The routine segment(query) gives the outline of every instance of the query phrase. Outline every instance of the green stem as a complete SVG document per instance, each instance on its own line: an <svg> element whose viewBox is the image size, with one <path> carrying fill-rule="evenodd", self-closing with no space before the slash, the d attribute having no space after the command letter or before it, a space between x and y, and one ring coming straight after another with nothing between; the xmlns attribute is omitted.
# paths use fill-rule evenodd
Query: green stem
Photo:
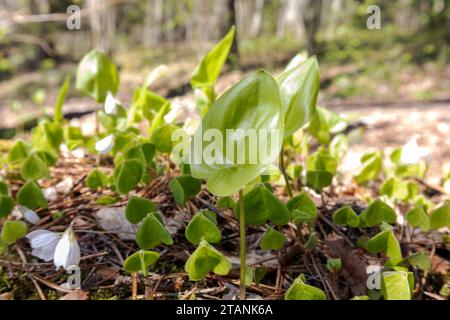
<svg viewBox="0 0 450 320"><path fill-rule="evenodd" d="M281 169L285 182L288 193L290 198L294 197L293 196L292 190L286 170L284 159L284 144L283 142L280 154L280 163Z"/></svg>
<svg viewBox="0 0 450 320"><path fill-rule="evenodd" d="M240 300L246 300L246 238L245 217L244 198L242 188L239 192L240 212Z"/></svg>

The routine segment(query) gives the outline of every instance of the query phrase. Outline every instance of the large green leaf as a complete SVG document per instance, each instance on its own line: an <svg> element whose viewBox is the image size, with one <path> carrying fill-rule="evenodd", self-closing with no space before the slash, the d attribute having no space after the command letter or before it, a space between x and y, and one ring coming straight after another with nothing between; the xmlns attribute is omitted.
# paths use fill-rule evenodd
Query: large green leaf
<svg viewBox="0 0 450 320"><path fill-rule="evenodd" d="M317 98L320 84L319 79L319 67L316 57L311 57L305 62L297 66L282 73L277 80L280 88L281 99L283 103L285 119L285 137L289 136L299 129L305 126L315 113Z"/></svg>
<svg viewBox="0 0 450 320"><path fill-rule="evenodd" d="M155 204L151 201L147 199L133 196L129 198L129 200L126 209L125 214L126 212L126 217L131 223L136 224L143 220L149 213L156 212L158 210Z"/></svg>
<svg viewBox="0 0 450 320"><path fill-rule="evenodd" d="M245 219L247 225L259 225L263 224L268 220L269 220L278 225L285 225L289 220L289 212L283 203L270 191L264 185L256 185L252 190L244 195L243 199L240 199L236 205L235 213L238 218L240 214L240 202L244 200Z"/></svg>
<svg viewBox="0 0 450 320"><path fill-rule="evenodd" d="M260 242L260 246L262 250L280 250L283 246L286 240L286 238L283 233L280 232L269 226L266 230Z"/></svg>
<svg viewBox="0 0 450 320"><path fill-rule="evenodd" d="M386 300L411 300L411 292L410 283L408 275L408 272L402 271L388 271L382 273L382 289L383 295Z"/></svg>
<svg viewBox="0 0 450 320"><path fill-rule="evenodd" d="M132 190L133 188L137 186L141 179L143 175L143 168L139 161L132 159L122 161L116 169L114 173L115 180L115 184L118 192L122 194L126 194Z"/></svg>
<svg viewBox="0 0 450 320"><path fill-rule="evenodd" d="M269 74L263 71L256 71L225 92L219 99L215 101L207 114L202 120L202 124L192 139L190 153L192 175L197 178L206 178L208 189L214 194L220 196L228 196L238 191L257 177L277 158L281 148L284 131L283 110L276 82ZM221 135L220 139L224 140L216 155L220 158L212 163L203 160L203 156L211 143L203 140L203 133L210 129L217 129L213 132ZM247 130L250 130L257 135L272 132L269 130L275 130L274 138L259 139L257 146L250 151ZM233 134L227 133L228 129L234 130L241 129ZM251 157L255 160L252 164Z"/></svg>
<svg viewBox="0 0 450 320"><path fill-rule="evenodd" d="M116 66L114 64L105 54L95 50L93 50L83 57L78 66L76 78L76 88L80 91L96 100L96 102L100 103L104 102L108 91L115 95L119 85L119 77Z"/></svg>
<svg viewBox="0 0 450 320"><path fill-rule="evenodd" d="M168 245L173 245L173 240L170 234L159 218L158 220L157 213L149 213L143 221L137 232L136 237L136 241L142 250L152 249L162 243Z"/></svg>
<svg viewBox="0 0 450 320"><path fill-rule="evenodd" d="M189 279L192 281L198 281L203 279L209 272L213 272L218 275L226 275L230 272L231 268L231 264L223 254L205 241L203 239L199 245L186 262L185 267L186 272L189 274Z"/></svg>
<svg viewBox="0 0 450 320"><path fill-rule="evenodd" d="M320 289L316 287L306 284L305 283L301 276L297 277L287 291L285 295L285 300L326 300L327 298L325 293Z"/></svg>
<svg viewBox="0 0 450 320"><path fill-rule="evenodd" d="M214 86L222 68L227 58L233 42L235 34L235 29L234 25L224 38L211 50L206 54L200 63L196 68L193 73L191 81L192 86L197 88L201 87Z"/></svg>
<svg viewBox="0 0 450 320"><path fill-rule="evenodd" d="M25 236L27 232L27 228L26 224L22 221L5 221L1 232L1 238L5 243L9 245L14 243Z"/></svg>
<svg viewBox="0 0 450 320"><path fill-rule="evenodd" d="M445 227L450 228L450 202L446 202L446 203L433 211L430 216L430 224L432 229L434 230L439 229Z"/></svg>
<svg viewBox="0 0 450 320"><path fill-rule="evenodd" d="M185 235L188 241L189 241L195 245L198 245L202 239L210 243L216 243L220 242L221 238L221 232L217 226L217 222L210 216L215 214L209 211L199 211L193 218L188 225L185 231Z"/></svg>
<svg viewBox="0 0 450 320"><path fill-rule="evenodd" d="M128 257L124 262L123 266L126 271L131 273L136 272L143 272L147 276L147 271L150 266L156 263L160 256L159 252L147 251L139 250Z"/></svg>
<svg viewBox="0 0 450 320"><path fill-rule="evenodd" d="M47 208L48 204L47 200L38 184L35 181L31 180L25 184L19 191L17 195L17 200L19 204L33 210L37 208Z"/></svg>

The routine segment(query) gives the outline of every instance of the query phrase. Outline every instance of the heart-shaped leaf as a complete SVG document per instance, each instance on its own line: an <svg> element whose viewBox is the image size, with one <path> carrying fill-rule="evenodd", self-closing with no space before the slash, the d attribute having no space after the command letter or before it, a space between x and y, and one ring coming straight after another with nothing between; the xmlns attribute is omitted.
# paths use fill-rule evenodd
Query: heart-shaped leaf
<svg viewBox="0 0 450 320"><path fill-rule="evenodd" d="M128 257L124 262L124 270L130 273L137 272L143 272L146 276L148 272L148 268L152 265L156 263L160 256L159 252L147 251L139 250Z"/></svg>
<svg viewBox="0 0 450 320"><path fill-rule="evenodd" d="M377 178L381 171L382 165L382 157L380 151L376 151L364 155L361 159L361 164L357 171L356 176L355 174L355 179L357 183L362 183L367 181L372 180Z"/></svg>
<svg viewBox="0 0 450 320"><path fill-rule="evenodd" d="M408 275L408 272L402 271L388 271L382 273L382 289L383 295L386 300L411 300L411 292L410 283Z"/></svg>
<svg viewBox="0 0 450 320"><path fill-rule="evenodd" d="M189 279L192 281L197 281L202 280L210 271L218 275L226 275L230 272L231 268L231 264L223 254L205 241L203 239L199 245L186 262L185 267L186 272L189 274Z"/></svg>
<svg viewBox="0 0 450 320"><path fill-rule="evenodd" d="M445 204L432 211L430 217L430 221L431 229L436 230L445 227L450 228L450 202L446 202Z"/></svg>
<svg viewBox="0 0 450 320"><path fill-rule="evenodd" d="M420 207L416 207L409 210L406 215L406 218L408 222L411 226L420 228L425 232L429 230L430 228L430 220L428 216L425 212L422 206Z"/></svg>
<svg viewBox="0 0 450 320"><path fill-rule="evenodd" d="M155 212L158 210L155 204L151 201L147 199L133 196L130 197L125 211L127 220L134 224L138 223L147 216L147 214Z"/></svg>
<svg viewBox="0 0 450 320"><path fill-rule="evenodd" d="M35 181L31 180L25 184L19 191L17 195L17 200L19 204L33 210L37 208L47 208L48 204L47 200L38 184Z"/></svg>
<svg viewBox="0 0 450 320"><path fill-rule="evenodd" d="M143 221L137 232L136 237L136 241L139 246L142 250L146 250L151 249L157 246L162 243L168 245L173 245L173 240L170 234L160 219L157 218L157 213L149 213Z"/></svg>
<svg viewBox="0 0 450 320"><path fill-rule="evenodd" d="M14 199L8 195L0 194L0 218L6 217L8 215L13 211L14 207Z"/></svg>
<svg viewBox="0 0 450 320"><path fill-rule="evenodd" d="M173 132L177 130L182 130L178 126L171 124L165 124L155 130L151 136L150 142L154 145L157 150L163 153L171 153L174 146L174 143L172 137Z"/></svg>
<svg viewBox="0 0 450 320"><path fill-rule="evenodd" d="M44 121L34 128L32 132L32 143L37 151L45 151L50 153L56 157L59 153L60 147L64 139L64 132L63 128L60 124L52 122L48 122Z"/></svg>
<svg viewBox="0 0 450 320"><path fill-rule="evenodd" d="M240 202L244 200L245 219L247 225L259 225L263 224L268 220L269 220L278 225L285 225L289 220L289 212L283 203L270 191L263 185L256 185L252 190L244 195L243 200L241 198L237 203L234 212L239 219L240 209Z"/></svg>
<svg viewBox="0 0 450 320"><path fill-rule="evenodd" d="M307 185L314 190L319 193L326 187L330 185L331 185L333 177L331 173L327 171L316 170L314 171L307 171Z"/></svg>
<svg viewBox="0 0 450 320"><path fill-rule="evenodd" d="M173 194L174 198L178 204L183 205L187 202L186 201L196 196L200 192L201 188L201 181L188 175L185 175L172 179L169 184L169 187Z"/></svg>
<svg viewBox="0 0 450 320"><path fill-rule="evenodd" d="M367 242L366 247L367 250L372 253L376 253L385 252L387 256L395 261L401 260L402 256L400 246L397 240L393 231L389 228L386 228L376 235Z"/></svg>
<svg viewBox="0 0 450 320"><path fill-rule="evenodd" d="M83 57L78 66L76 78L76 88L80 91L96 100L96 102L100 103L104 102L108 92L116 94L119 84L119 77L116 66L113 63L105 54L95 50L93 50Z"/></svg>
<svg viewBox="0 0 450 320"><path fill-rule="evenodd" d="M404 181L394 177L391 177L383 183L380 190L380 194L388 196L390 199L395 200L405 200L408 198L409 192L408 187L408 183Z"/></svg>
<svg viewBox="0 0 450 320"><path fill-rule="evenodd" d="M197 88L202 87L209 87L214 86L222 68L227 58L233 42L235 34L235 27L233 26L224 38L211 50L206 54L200 63L196 68L193 73L191 81L192 86Z"/></svg>
<svg viewBox="0 0 450 320"><path fill-rule="evenodd" d="M27 233L27 228L26 224L22 221L5 221L3 225L3 226L1 234L1 239L8 245L15 243L18 240L24 237Z"/></svg>
<svg viewBox="0 0 450 320"><path fill-rule="evenodd" d="M411 255L407 258L408 262L413 266L415 266L422 270L429 270L432 266L431 260L430 259L428 255L427 255L423 252L419 252Z"/></svg>
<svg viewBox="0 0 450 320"><path fill-rule="evenodd" d="M202 239L210 243L216 243L220 242L221 238L221 233L218 227L217 227L215 219L212 219L211 216L215 216L214 212L208 211L199 211L193 218L188 225L185 231L185 235L188 241L195 245L198 245Z"/></svg>
<svg viewBox="0 0 450 320"><path fill-rule="evenodd" d="M303 193L289 200L286 205L287 208L291 213L292 220L297 224L305 222L309 222L313 220L317 217L317 207L313 201L305 191Z"/></svg>
<svg viewBox="0 0 450 320"><path fill-rule="evenodd" d="M107 186L107 176L101 171L97 169L93 169L86 178L86 185L89 189L94 190L101 189Z"/></svg>
<svg viewBox="0 0 450 320"><path fill-rule="evenodd" d="M209 111L203 119L201 125L192 139L189 155L191 162L183 161L191 164L191 170L193 177L206 179L208 190L219 196L229 196L238 191L263 173L266 168L277 158L281 149L284 131L284 124L283 111L277 85L274 79L267 73L263 71L256 71L245 78L224 93L214 102ZM213 163L203 160L206 151L210 149L211 145L216 146L220 145L216 151ZM203 138L203 133L214 133L219 137L219 143L206 141ZM249 136L252 132L256 136L257 144L249 142ZM266 139L258 138L263 135ZM255 142L254 138L250 139Z"/></svg>
<svg viewBox="0 0 450 320"><path fill-rule="evenodd" d="M289 136L299 129L305 126L315 113L317 98L320 84L319 79L319 67L316 57L312 57L303 63L299 64L295 67L287 70L280 75L277 81L279 85L282 102L283 102L285 118L285 137Z"/></svg>
<svg viewBox="0 0 450 320"><path fill-rule="evenodd" d="M374 201L361 213L360 218L367 226L372 227L379 224L383 222L383 221L392 224L396 223L396 214L394 210L387 204L381 200L378 199Z"/></svg>
<svg viewBox="0 0 450 320"><path fill-rule="evenodd" d="M37 155L33 153L28 156L28 157L22 166L21 171L21 175L24 180L37 180L43 178L50 178L50 173L45 162Z"/></svg>
<svg viewBox="0 0 450 320"><path fill-rule="evenodd" d="M336 211L333 215L333 219L334 223L341 225L346 225L350 227L354 228L358 227L360 223L360 219L359 217L354 211L351 207L345 206Z"/></svg>
<svg viewBox="0 0 450 320"><path fill-rule="evenodd" d="M135 187L136 187L141 180L143 173L143 168L139 161L132 159L128 160L125 160L121 162L119 166L115 169L114 176L115 180L115 184L118 192L122 194L126 194L131 191Z"/></svg>
<svg viewBox="0 0 450 320"><path fill-rule="evenodd" d="M260 242L260 246L262 250L279 250L283 247L285 242L286 242L286 238L283 233L280 232L269 226L266 230Z"/></svg>
<svg viewBox="0 0 450 320"><path fill-rule="evenodd" d="M301 276L297 277L287 291L285 295L285 300L326 300L327 298L325 293L320 289L316 287L307 284L303 281Z"/></svg>
<svg viewBox="0 0 450 320"><path fill-rule="evenodd" d="M337 161L335 158L328 154L323 152L317 152L307 158L306 163L306 169L309 171L319 170L322 171L327 171L331 173L333 176L336 172L337 168Z"/></svg>
<svg viewBox="0 0 450 320"><path fill-rule="evenodd" d="M8 155L8 160L10 164L14 165L19 164L24 161L25 161L28 156L30 153L32 148L31 144L27 142L22 140L17 140L11 148Z"/></svg>

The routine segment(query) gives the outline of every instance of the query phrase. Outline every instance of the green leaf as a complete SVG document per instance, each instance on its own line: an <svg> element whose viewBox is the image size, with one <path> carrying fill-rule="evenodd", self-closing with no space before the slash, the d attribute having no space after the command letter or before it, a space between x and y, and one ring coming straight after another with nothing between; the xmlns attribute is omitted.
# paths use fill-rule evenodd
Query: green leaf
<svg viewBox="0 0 450 320"><path fill-rule="evenodd" d="M376 253L385 252L388 257L394 260L401 260L402 256L400 246L396 238L394 232L389 228L387 228L382 231L369 240L366 245L367 250L372 253Z"/></svg>
<svg viewBox="0 0 450 320"><path fill-rule="evenodd" d="M220 242L221 238L221 233L214 220L210 219L204 211L199 211L193 218L188 225L185 231L185 235L188 241L195 245L198 245L202 239L210 243L216 243ZM209 212L209 214L214 214L213 212Z"/></svg>
<svg viewBox="0 0 450 320"><path fill-rule="evenodd" d="M171 124L166 124L162 126L158 128L157 128L151 136L150 142L154 145L157 150L163 153L171 153L172 150L174 146L174 143L172 139L172 133L177 130L183 130L178 127L178 126Z"/></svg>
<svg viewBox="0 0 450 320"><path fill-rule="evenodd" d="M218 208L227 209L233 209L235 205L235 203L233 199L231 197L227 196L228 197L222 197L219 199L217 204Z"/></svg>
<svg viewBox="0 0 450 320"><path fill-rule="evenodd" d="M11 197L7 195L0 194L0 218L6 217L8 215L13 211L14 207L14 199Z"/></svg>
<svg viewBox="0 0 450 320"><path fill-rule="evenodd" d="M307 158L306 164L306 168L308 171L312 171L317 170L330 172L333 176L336 172L338 163L336 159L328 154L329 153L319 152L314 153L314 154Z"/></svg>
<svg viewBox="0 0 450 320"><path fill-rule="evenodd" d="M406 218L408 222L411 226L421 228L421 229L426 232L430 229L430 220L428 216L425 212L422 206L418 207L412 208L406 213Z"/></svg>
<svg viewBox="0 0 450 320"><path fill-rule="evenodd" d="M382 289L383 295L386 300L411 300L411 290L407 272L403 271L388 271L382 273Z"/></svg>
<svg viewBox="0 0 450 320"><path fill-rule="evenodd" d="M227 58L233 42L235 34L235 27L233 26L224 38L211 50L206 54L200 63L196 68L193 73L191 81L191 85L196 88L208 86L214 86L222 68Z"/></svg>
<svg viewBox="0 0 450 320"><path fill-rule="evenodd" d="M281 98L284 106L285 122L285 138L291 135L296 131L306 125L315 113L317 98L320 84L319 79L319 67L316 57L311 57L306 61L289 70L282 73L277 80L280 90Z"/></svg>
<svg viewBox="0 0 450 320"><path fill-rule="evenodd" d="M4 242L8 245L10 245L14 243L18 240L24 237L27 233L27 228L26 224L22 221L5 221L2 228L1 237Z"/></svg>
<svg viewBox="0 0 450 320"><path fill-rule="evenodd" d="M383 221L392 224L396 223L396 214L394 210L387 204L381 200L377 199L370 204L360 215L360 219L364 221L367 226L372 227L379 224L383 222Z"/></svg>
<svg viewBox="0 0 450 320"><path fill-rule="evenodd" d="M243 200L241 198L237 203L235 209L235 214L239 219L240 209L240 201L244 201L245 219L247 225L259 225L263 224L268 220L269 220L278 225L285 225L289 220L289 212L283 203L270 191L264 185L256 185L251 191L245 194Z"/></svg>
<svg viewBox="0 0 450 320"><path fill-rule="evenodd" d="M7 244L5 244L0 238L0 256L4 254L6 252L7 248Z"/></svg>
<svg viewBox="0 0 450 320"><path fill-rule="evenodd" d="M125 211L127 220L135 225L144 219L149 213L156 212L158 210L155 204L151 201L147 199L133 196L130 197Z"/></svg>
<svg viewBox="0 0 450 320"><path fill-rule="evenodd" d="M358 227L360 223L360 219L359 217L354 211L351 207L345 206L336 211L333 215L333 222L336 224L349 226L353 228L357 228Z"/></svg>
<svg viewBox="0 0 450 320"><path fill-rule="evenodd" d="M322 192L323 188L324 188L331 185L333 177L331 173L327 171L316 170L314 171L307 171L307 186L313 189L318 193Z"/></svg>
<svg viewBox="0 0 450 320"><path fill-rule="evenodd" d="M286 205L287 208L291 213L292 220L297 224L305 222L309 222L313 220L317 217L317 207L313 201L305 191L303 193L289 200Z"/></svg>
<svg viewBox="0 0 450 320"><path fill-rule="evenodd" d="M22 140L17 140L11 148L8 155L8 159L9 163L13 165L18 164L26 159L30 153L32 148L31 144L27 142Z"/></svg>
<svg viewBox="0 0 450 320"><path fill-rule="evenodd" d="M95 202L98 206L99 205L105 206L114 204L118 202L119 200L118 198L109 196L104 196L95 200Z"/></svg>
<svg viewBox="0 0 450 320"><path fill-rule="evenodd" d="M113 63L106 55L96 50L93 50L83 57L78 66L76 78L76 88L80 91L94 99L95 99L98 104L104 102L108 91L115 95L119 85L119 77L116 66Z"/></svg>
<svg viewBox="0 0 450 320"><path fill-rule="evenodd" d="M170 181L169 186L170 190L171 190L175 200L178 204L183 205L190 199L196 196L200 192L201 188L201 181L188 175L184 175L173 179Z"/></svg>
<svg viewBox="0 0 450 320"><path fill-rule="evenodd" d="M91 190L95 190L104 188L107 184L107 178L106 174L101 171L97 169L93 169L89 174L86 179L86 186Z"/></svg>
<svg viewBox="0 0 450 320"><path fill-rule="evenodd" d="M287 291L285 295L285 300L327 300L326 294L322 290L318 288L304 283L301 276L297 277Z"/></svg>
<svg viewBox="0 0 450 320"><path fill-rule="evenodd" d="M438 208L431 212L430 219L430 221L431 229L436 230L445 227L450 228L450 202L446 202L446 203Z"/></svg>
<svg viewBox="0 0 450 320"><path fill-rule="evenodd" d="M5 182L1 181L0 182L0 195L10 195L10 191L8 186Z"/></svg>
<svg viewBox="0 0 450 320"><path fill-rule="evenodd" d="M38 180L42 178L50 178L50 173L46 164L37 154L33 153L28 156L28 157L22 166L21 171L21 175L24 180Z"/></svg>
<svg viewBox="0 0 450 320"><path fill-rule="evenodd" d="M63 111L62 112L63 107L70 84L71 80L69 75L67 76L66 76L65 80L59 91L57 99L55 104L54 111L54 116L53 121L56 122L61 122L64 120Z"/></svg>
<svg viewBox="0 0 450 320"><path fill-rule="evenodd" d="M260 242L260 246L262 250L279 250L283 247L285 242L286 242L286 238L283 233L280 232L269 226L266 230Z"/></svg>
<svg viewBox="0 0 450 320"><path fill-rule="evenodd" d="M409 195L408 184L408 183L404 181L394 177L391 177L383 183L380 190L380 194L388 196L390 199L395 200L407 200Z"/></svg>
<svg viewBox="0 0 450 320"><path fill-rule="evenodd" d="M205 241L203 239L199 245L186 262L185 267L186 272L189 274L189 279L192 281L197 281L202 280L210 271L218 275L226 275L230 272L231 268L231 264L223 254Z"/></svg>
<svg viewBox="0 0 450 320"><path fill-rule="evenodd" d="M17 200L19 204L28 208L32 210L39 208L48 208L48 203L40 187L35 181L31 180L24 185L19 191L17 195Z"/></svg>
<svg viewBox="0 0 450 320"><path fill-rule="evenodd" d="M331 138L331 134L336 134L345 130L347 126L347 124L338 114L327 109L322 107L316 107L316 113L312 118L310 122L308 130L310 134L314 136L320 143L324 145L329 143Z"/></svg>
<svg viewBox="0 0 450 320"><path fill-rule="evenodd" d="M277 85L274 79L267 73L263 71L256 71L245 78L222 94L213 104L204 118L191 143L190 156L193 160L191 166L192 175L197 178L206 178L208 190L217 196L229 196L238 191L263 173L268 166L277 158L281 149L284 131L284 122L282 106ZM219 156L218 163L209 164L201 159L195 160L204 154L211 142L203 140L203 133L208 131L212 128L223 137L222 149L218 150ZM245 133L249 130L260 133L263 128L268 133L275 131L274 138L259 139L257 150L249 150L249 138L247 134L226 134L228 129L238 133L240 128ZM251 154L257 160L253 163L249 161ZM268 152L260 152L264 149Z"/></svg>
<svg viewBox="0 0 450 320"><path fill-rule="evenodd" d="M327 261L327 269L331 272L338 272L342 267L342 260L339 258L334 259L332 258L328 258Z"/></svg>
<svg viewBox="0 0 450 320"><path fill-rule="evenodd" d="M305 244L305 247L307 251L312 251L316 248L317 244L317 232L312 232L309 236Z"/></svg>
<svg viewBox="0 0 450 320"><path fill-rule="evenodd" d="M411 255L407 258L408 262L413 266L415 266L422 270L427 270L431 269L432 266L431 261L428 255L427 255L423 252L419 252Z"/></svg>
<svg viewBox="0 0 450 320"><path fill-rule="evenodd" d="M157 217L157 213L149 213L143 221L137 232L136 237L136 241L139 246L142 250L152 249L162 243L168 245L173 245L173 240L170 234L166 228L161 221Z"/></svg>
<svg viewBox="0 0 450 320"><path fill-rule="evenodd" d="M141 164L136 160L133 159L129 160L125 160L116 168L114 173L115 183L118 192L122 194L126 194L131 191L135 187L136 187L141 180L143 173L143 168Z"/></svg>
<svg viewBox="0 0 450 320"><path fill-rule="evenodd" d="M380 173L382 168L382 159L380 151L376 151L364 155L361 159L361 164L356 173L355 178L356 182L360 184L367 181L376 179Z"/></svg>
<svg viewBox="0 0 450 320"><path fill-rule="evenodd" d="M159 252L147 251L139 250L128 257L124 262L123 266L125 271L130 273L137 272L143 272L147 276L147 271L150 266L156 263L160 256Z"/></svg>

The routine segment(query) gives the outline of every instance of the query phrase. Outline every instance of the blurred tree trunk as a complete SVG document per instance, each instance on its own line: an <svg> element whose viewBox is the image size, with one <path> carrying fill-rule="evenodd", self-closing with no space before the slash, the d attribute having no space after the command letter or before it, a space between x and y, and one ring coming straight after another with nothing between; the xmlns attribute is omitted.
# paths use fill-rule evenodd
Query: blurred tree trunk
<svg viewBox="0 0 450 320"><path fill-rule="evenodd" d="M302 23L303 16L299 14L300 6L303 0L283 0L280 9L278 13L277 28L276 33L278 37L284 37L286 34L286 30L292 35L298 39L302 34Z"/></svg>
<svg viewBox="0 0 450 320"><path fill-rule="evenodd" d="M143 40L144 46L149 47L159 43L161 39L161 26L163 22L163 15L164 11L163 0L147 0L146 14L145 25L143 35Z"/></svg>
<svg viewBox="0 0 450 320"><path fill-rule="evenodd" d="M110 55L112 47L111 47L113 38L115 34L116 28L116 11L114 6L108 7L107 2L102 0L87 0L87 6L89 10L89 18L91 34L92 47L102 51Z"/></svg>
<svg viewBox="0 0 450 320"><path fill-rule="evenodd" d="M322 4L322 0L305 0L302 7L301 12L302 10L303 21L306 33L306 45L309 55L316 54L317 52L317 38L316 40L317 33L320 27L321 21Z"/></svg>
<svg viewBox="0 0 450 320"><path fill-rule="evenodd" d="M224 35L227 33L232 26L236 26L236 5L235 0L227 0L226 4L227 10L227 17L226 24L224 24L225 28L222 33ZM228 58L228 63L233 67L231 68L235 68L239 65L239 61L238 38L238 33L236 29L236 33L231 49L230 54Z"/></svg>
<svg viewBox="0 0 450 320"><path fill-rule="evenodd" d="M262 20L264 8L265 0L255 0L254 5L252 17L249 34L252 37L256 37L260 35L261 29Z"/></svg>

